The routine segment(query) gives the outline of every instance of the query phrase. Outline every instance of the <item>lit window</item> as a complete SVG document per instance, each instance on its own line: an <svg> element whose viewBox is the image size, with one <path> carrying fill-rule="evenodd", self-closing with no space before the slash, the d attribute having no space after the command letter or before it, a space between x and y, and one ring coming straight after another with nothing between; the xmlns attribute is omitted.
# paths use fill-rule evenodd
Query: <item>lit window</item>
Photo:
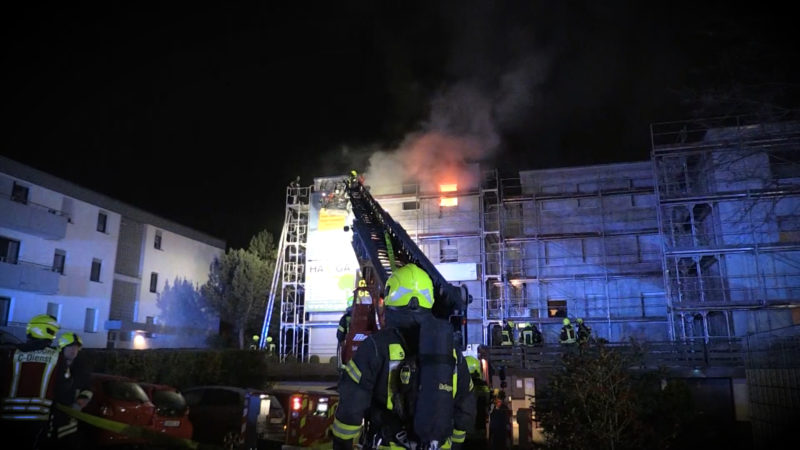
<svg viewBox="0 0 800 450"><path fill-rule="evenodd" d="M548 300L548 317L567 317L567 304L566 300Z"/></svg>
<svg viewBox="0 0 800 450"><path fill-rule="evenodd" d="M98 282L100 281L101 268L101 264L102 264L101 260L95 258L92 262L90 278L91 281Z"/></svg>
<svg viewBox="0 0 800 450"><path fill-rule="evenodd" d="M457 184L453 183L448 183L446 184L441 184L440 187L440 191L443 192L453 192L457 191Z"/></svg>
<svg viewBox="0 0 800 450"><path fill-rule="evenodd" d="M453 207L458 205L458 198L454 197L442 197L440 200L440 207Z"/></svg>

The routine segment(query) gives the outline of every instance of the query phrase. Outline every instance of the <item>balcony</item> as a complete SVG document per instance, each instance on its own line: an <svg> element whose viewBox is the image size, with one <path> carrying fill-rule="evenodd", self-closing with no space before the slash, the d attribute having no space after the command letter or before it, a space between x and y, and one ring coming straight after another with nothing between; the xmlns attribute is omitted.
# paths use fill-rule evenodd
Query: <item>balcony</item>
<svg viewBox="0 0 800 450"><path fill-rule="evenodd" d="M3 195L0 199L0 227L7 228L43 238L49 240L58 240L65 238L68 219L62 212L48 207L30 202L21 202L13 200L9 197Z"/></svg>
<svg viewBox="0 0 800 450"><path fill-rule="evenodd" d="M18 260L16 263L11 263L0 257L0 288L40 293L41 294L52 295L58 293L60 275L58 272L54 272L50 266L42 265Z"/></svg>

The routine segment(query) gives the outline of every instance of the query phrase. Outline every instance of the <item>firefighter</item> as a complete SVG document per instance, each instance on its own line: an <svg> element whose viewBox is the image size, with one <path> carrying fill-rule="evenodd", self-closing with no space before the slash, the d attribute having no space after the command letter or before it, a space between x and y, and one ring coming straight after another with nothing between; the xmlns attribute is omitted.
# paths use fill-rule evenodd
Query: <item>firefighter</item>
<svg viewBox="0 0 800 450"><path fill-rule="evenodd" d="M55 403L64 405L77 410L82 410L92 398L93 394L90 388L89 374L90 370L84 363L83 358L77 358L83 345L81 339L75 332L65 332L58 338L58 345L62 358L56 370L55 379ZM54 407L51 412L50 439L56 449L79 449L83 447L78 420Z"/></svg>
<svg viewBox="0 0 800 450"><path fill-rule="evenodd" d="M0 377L0 430L4 440L10 439L18 443L20 449L38 449L46 445L47 431L51 410L51 406L55 396L55 379L54 374L61 359L61 353L52 345L60 327L55 317L47 314L41 314L33 317L28 323L26 329L26 341L13 348L3 349Z"/></svg>
<svg viewBox="0 0 800 450"><path fill-rule="evenodd" d="M591 336L591 327L585 324L582 318L578 318L576 321L577 325L577 342L580 344L586 344Z"/></svg>
<svg viewBox="0 0 800 450"><path fill-rule="evenodd" d="M520 343L527 346L540 345L543 341L542 335L538 328L537 328L535 324L528 323L524 323L521 327Z"/></svg>
<svg viewBox="0 0 800 450"><path fill-rule="evenodd" d="M487 446L487 425L492 395L489 386L483 378L481 368L480 361L476 358L472 356L465 356L473 387L476 403L476 414L474 427L467 431L467 437L464 446L465 449L485 449Z"/></svg>
<svg viewBox="0 0 800 450"><path fill-rule="evenodd" d="M353 297L352 295L348 298L347 305L347 309L340 319L336 334L338 343L337 352L340 370L342 367L342 353L345 347L345 342L349 329L352 317L353 303Z"/></svg>
<svg viewBox="0 0 800 450"><path fill-rule="evenodd" d="M353 302L353 296L351 295L347 301L347 307L345 312L340 319L339 324L337 330L337 339L340 346L344 345L344 342L348 332L352 316Z"/></svg>
<svg viewBox="0 0 800 450"><path fill-rule="evenodd" d="M562 321L562 327L560 333L560 344L572 344L576 343L576 338L575 331L569 319L565 317Z"/></svg>
<svg viewBox="0 0 800 450"><path fill-rule="evenodd" d="M270 355L274 355L275 353L276 347L271 336L268 336L266 340L267 344L267 350Z"/></svg>
<svg viewBox="0 0 800 450"><path fill-rule="evenodd" d="M501 338L501 345L513 345L514 341L514 323L511 321L505 321L502 331Z"/></svg>
<svg viewBox="0 0 800 450"><path fill-rule="evenodd" d="M259 346L258 345L259 339L260 341L260 336L258 335L253 335L251 339L251 343L249 347L250 350L258 350Z"/></svg>
<svg viewBox="0 0 800 450"><path fill-rule="evenodd" d="M360 436L360 442L364 449L391 448L408 448L414 444L418 449L459 448L463 443L468 429L475 425L475 401L466 362L458 349L453 346L452 327L448 321L435 318L432 313L434 288L430 276L414 264L407 264L394 270L386 285L384 303L385 326L362 341L352 358L343 368L338 385L339 402L331 429L334 449L352 449L356 438ZM362 432L362 421L366 424Z"/></svg>

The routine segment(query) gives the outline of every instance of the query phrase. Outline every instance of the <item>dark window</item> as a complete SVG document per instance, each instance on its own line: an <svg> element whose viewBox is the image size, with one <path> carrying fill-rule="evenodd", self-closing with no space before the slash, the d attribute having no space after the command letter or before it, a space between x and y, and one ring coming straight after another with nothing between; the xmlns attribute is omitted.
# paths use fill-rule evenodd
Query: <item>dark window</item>
<svg viewBox="0 0 800 450"><path fill-rule="evenodd" d="M8 321L10 310L11 299L7 297L0 297L0 326L8 326Z"/></svg>
<svg viewBox="0 0 800 450"><path fill-rule="evenodd" d="M160 231L156 231L155 237L154 240L154 248L160 250L162 247L162 235Z"/></svg>
<svg viewBox="0 0 800 450"><path fill-rule="evenodd" d="M17 264L19 252L20 242L16 240L11 239L0 236L0 262L3 262L11 264Z"/></svg>
<svg viewBox="0 0 800 450"><path fill-rule="evenodd" d="M150 282L150 292L156 293L157 292L158 278L158 273L154 272L151 273Z"/></svg>
<svg viewBox="0 0 800 450"><path fill-rule="evenodd" d="M97 259L93 259L91 269L90 281L98 282L100 281L101 265L101 260Z"/></svg>
<svg viewBox="0 0 800 450"><path fill-rule="evenodd" d="M142 403L148 402L149 399L143 389L137 383L130 381L107 381L102 385L107 396L114 399Z"/></svg>
<svg viewBox="0 0 800 450"><path fill-rule="evenodd" d="M29 189L28 187L20 185L14 182L12 190L11 200L17 202L24 204L28 204Z"/></svg>
<svg viewBox="0 0 800 450"><path fill-rule="evenodd" d="M100 232L105 233L107 228L107 214L101 212L98 214L97 225L97 231Z"/></svg>
<svg viewBox="0 0 800 450"><path fill-rule="evenodd" d="M447 239L447 240L440 241L440 262L458 262L458 249L456 244Z"/></svg>
<svg viewBox="0 0 800 450"><path fill-rule="evenodd" d="M63 275L64 273L65 259L66 255L65 251L60 249L56 249L54 255L52 270L53 271Z"/></svg>
<svg viewBox="0 0 800 450"><path fill-rule="evenodd" d="M418 210L419 208L419 202L417 201L413 201L409 202L403 202L402 204L402 208L404 211L413 210Z"/></svg>

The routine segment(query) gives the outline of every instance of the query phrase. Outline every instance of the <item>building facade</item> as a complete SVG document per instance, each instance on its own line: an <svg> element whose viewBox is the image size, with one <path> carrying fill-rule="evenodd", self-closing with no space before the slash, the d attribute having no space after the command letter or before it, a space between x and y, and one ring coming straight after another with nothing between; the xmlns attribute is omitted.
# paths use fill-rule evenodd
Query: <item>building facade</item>
<svg viewBox="0 0 800 450"><path fill-rule="evenodd" d="M800 324L800 127L795 117L772 118L768 123L745 117L653 125L650 161L524 171L506 175L471 164L464 167L458 182L440 186L436 180L413 180L406 184L370 186L374 198L408 233L448 280L467 287L474 300L468 307L468 344L491 344L503 321L535 323L543 333L545 342L556 343L563 318L583 318L597 337L620 343L632 338L642 341L675 341L728 339ZM281 335L308 336L310 327L334 328L344 308L343 299L329 299L342 305L316 323L303 313L305 292L314 291L314 279L307 279L306 254L313 253L309 236L310 201L326 188L319 178L311 187L289 186L287 193L286 253L276 273L283 278ZM333 350L331 332L321 334L320 345L306 338L282 342L283 354L329 356Z"/></svg>
<svg viewBox="0 0 800 450"><path fill-rule="evenodd" d="M159 293L176 283L205 284L211 262L224 253L225 243L219 240L6 158L0 156L0 328L24 339L26 322L36 314L49 313L57 317L63 330L79 333L87 347L147 348L181 346L186 340L175 337L196 334L201 330L185 330L186 323L165 327L157 301Z"/></svg>

